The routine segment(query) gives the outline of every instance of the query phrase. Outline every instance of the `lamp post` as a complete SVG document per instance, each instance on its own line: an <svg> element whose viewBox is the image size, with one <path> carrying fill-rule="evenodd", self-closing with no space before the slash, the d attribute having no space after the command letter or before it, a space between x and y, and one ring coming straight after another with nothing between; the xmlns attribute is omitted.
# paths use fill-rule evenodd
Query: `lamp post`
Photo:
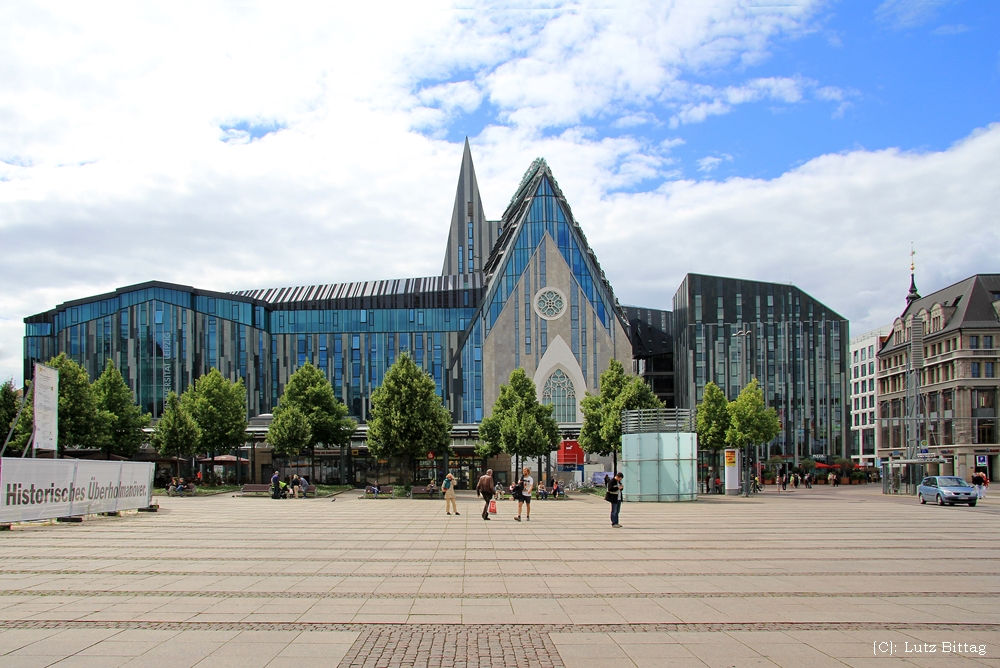
<svg viewBox="0 0 1000 668"><path fill-rule="evenodd" d="M739 337L739 349L738 353L739 361L739 380L740 392L744 388L747 383L745 380L745 370L744 349L747 344L748 337L752 335L752 330L748 327L737 331L735 336ZM750 451L751 446L747 444L744 459L744 496L749 498L751 486Z"/></svg>

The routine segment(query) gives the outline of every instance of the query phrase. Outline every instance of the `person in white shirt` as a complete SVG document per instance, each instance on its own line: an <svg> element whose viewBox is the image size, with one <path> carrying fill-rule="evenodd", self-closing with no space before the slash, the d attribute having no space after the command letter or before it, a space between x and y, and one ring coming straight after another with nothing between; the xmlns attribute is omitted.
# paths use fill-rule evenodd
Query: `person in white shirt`
<svg viewBox="0 0 1000 668"><path fill-rule="evenodd" d="M523 474L517 485L511 490L515 492L517 488L520 488L520 492L514 496L518 502L518 513L514 520L521 521L521 516L522 506L526 505L526 520L530 522L530 509L531 493L533 489L534 483L533 479L530 475L530 467L524 467L522 472Z"/></svg>

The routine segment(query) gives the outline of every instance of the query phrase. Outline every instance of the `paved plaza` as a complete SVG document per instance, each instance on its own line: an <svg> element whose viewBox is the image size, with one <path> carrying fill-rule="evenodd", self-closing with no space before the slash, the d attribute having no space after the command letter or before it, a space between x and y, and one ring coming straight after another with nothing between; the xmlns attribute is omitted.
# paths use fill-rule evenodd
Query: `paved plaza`
<svg viewBox="0 0 1000 668"><path fill-rule="evenodd" d="M514 504L505 500L493 522L480 519L481 505L470 492L458 499L461 516L445 516L443 500L358 500L356 492L325 499L279 501L228 496L160 500L160 513L87 519L84 523L34 526L0 534L0 667L72 666L298 668L317 666L544 666L578 668L781 666L1000 666L1000 499L988 498L976 508L920 506L911 498L884 498L875 485L777 492L773 488L753 499L714 497L687 504L625 504L619 530L609 527L609 505L596 496L534 502L531 522L513 522Z"/></svg>

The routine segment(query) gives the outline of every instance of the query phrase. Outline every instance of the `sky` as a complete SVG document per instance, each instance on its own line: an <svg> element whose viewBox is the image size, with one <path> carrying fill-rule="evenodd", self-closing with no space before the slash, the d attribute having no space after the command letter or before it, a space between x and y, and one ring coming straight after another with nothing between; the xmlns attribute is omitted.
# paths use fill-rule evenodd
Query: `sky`
<svg viewBox="0 0 1000 668"><path fill-rule="evenodd" d="M918 286L924 295L976 272L1000 272L1000 2L964 0L681 0L650 2L428 2L415 3L175 3L2 3L0 17L0 377L22 382L23 318L68 301L155 279L217 291L431 275L440 273L465 137L471 144L487 217L499 218L532 159L545 156L621 303L668 309L684 273L695 272L795 284L850 320L853 335L891 322L903 309L913 242Z"/></svg>

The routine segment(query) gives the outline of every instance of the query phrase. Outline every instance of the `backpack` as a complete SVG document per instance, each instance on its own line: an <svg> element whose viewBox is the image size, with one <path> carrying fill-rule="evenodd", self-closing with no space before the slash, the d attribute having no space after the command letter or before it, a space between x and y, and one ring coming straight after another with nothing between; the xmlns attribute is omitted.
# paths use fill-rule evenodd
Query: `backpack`
<svg viewBox="0 0 1000 668"><path fill-rule="evenodd" d="M451 488L451 480L446 478L442 485L442 488L446 490Z"/></svg>

